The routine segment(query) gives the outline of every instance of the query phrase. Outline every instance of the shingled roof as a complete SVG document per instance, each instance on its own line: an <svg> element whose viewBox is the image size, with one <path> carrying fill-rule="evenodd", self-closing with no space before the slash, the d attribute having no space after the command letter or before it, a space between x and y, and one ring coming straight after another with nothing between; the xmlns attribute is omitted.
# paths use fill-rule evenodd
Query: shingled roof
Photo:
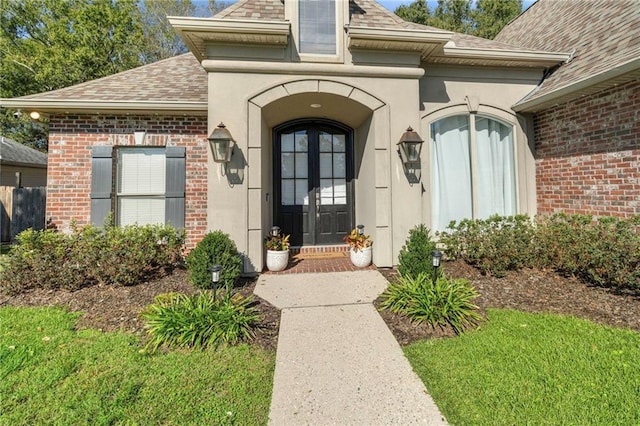
<svg viewBox="0 0 640 426"><path fill-rule="evenodd" d="M27 166L41 168L47 168L47 154L41 152L26 146L3 136L0 136L0 164L7 165L12 165Z"/></svg>
<svg viewBox="0 0 640 426"><path fill-rule="evenodd" d="M640 5L637 0L539 0L525 12L503 29L496 38L497 41L515 44L532 49L573 52L571 60L567 63L562 65L543 81L539 88L518 104L541 108L544 99L563 97L563 101L571 98L570 91L576 96L587 93L585 86L591 85L592 91L601 90L607 86L607 82L612 85L620 82L619 77L624 74L629 78L637 78L640 67Z"/></svg>

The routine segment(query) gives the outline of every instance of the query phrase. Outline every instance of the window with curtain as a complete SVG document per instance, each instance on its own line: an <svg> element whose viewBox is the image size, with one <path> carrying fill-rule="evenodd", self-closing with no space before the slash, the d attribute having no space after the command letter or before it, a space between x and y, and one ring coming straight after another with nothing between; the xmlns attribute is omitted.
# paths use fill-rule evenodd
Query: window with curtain
<svg viewBox="0 0 640 426"><path fill-rule="evenodd" d="M301 53L312 54L336 54L336 9L335 0L299 0L298 6L299 16L299 49Z"/></svg>
<svg viewBox="0 0 640 426"><path fill-rule="evenodd" d="M165 224L165 209L166 157L164 148L137 147L135 148L122 148L118 150L117 169L117 189L116 200L117 224L122 225L128 225Z"/></svg>
<svg viewBox="0 0 640 426"><path fill-rule="evenodd" d="M509 125L488 117L474 114L465 114L446 117L431 124L431 174L432 196L432 228L439 231L444 230L452 220L459 221L466 218L483 219L495 214L508 216L516 214L516 188L513 126Z"/></svg>

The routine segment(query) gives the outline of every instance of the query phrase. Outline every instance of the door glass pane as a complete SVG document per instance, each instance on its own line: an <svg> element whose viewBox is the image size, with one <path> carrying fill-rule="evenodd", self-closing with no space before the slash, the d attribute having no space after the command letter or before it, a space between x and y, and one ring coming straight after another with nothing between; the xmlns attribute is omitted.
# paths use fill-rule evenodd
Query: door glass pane
<svg viewBox="0 0 640 426"><path fill-rule="evenodd" d="M333 179L320 179L320 187L321 205L333 205Z"/></svg>
<svg viewBox="0 0 640 426"><path fill-rule="evenodd" d="M477 202L478 207L477 218L485 219L494 214L508 216L516 214L516 194L514 148L512 133L512 127L486 117L476 116L476 171L478 191Z"/></svg>
<svg viewBox="0 0 640 426"><path fill-rule="evenodd" d="M281 137L281 151L284 152L293 152L294 150L294 135L290 133L286 134L282 134Z"/></svg>
<svg viewBox="0 0 640 426"><path fill-rule="evenodd" d="M333 180L334 188L334 193L335 197L346 197L346 180L344 179L335 179Z"/></svg>
<svg viewBox="0 0 640 426"><path fill-rule="evenodd" d="M328 133L324 132L320 132L319 139L320 152L331 152L332 150L332 135Z"/></svg>
<svg viewBox="0 0 640 426"><path fill-rule="evenodd" d="M309 205L308 186L308 179L296 179L295 190L296 190L295 197L295 205Z"/></svg>
<svg viewBox="0 0 640 426"><path fill-rule="evenodd" d="M332 154L328 153L320 153L320 178L330 178L333 176L332 167Z"/></svg>
<svg viewBox="0 0 640 426"><path fill-rule="evenodd" d="M346 177L346 154L342 154L334 153L333 156L333 177L337 177L342 178Z"/></svg>
<svg viewBox="0 0 640 426"><path fill-rule="evenodd" d="M345 140L346 136L342 134L336 134L338 135L333 135L333 151L336 152L345 152L346 148L346 145Z"/></svg>
<svg viewBox="0 0 640 426"><path fill-rule="evenodd" d="M308 178L308 153L295 153L295 178Z"/></svg>
<svg viewBox="0 0 640 426"><path fill-rule="evenodd" d="M294 179L282 179L281 184L281 205L294 205Z"/></svg>
<svg viewBox="0 0 640 426"><path fill-rule="evenodd" d="M295 151L298 152L307 152L308 150L308 137L306 133L307 132L296 132L295 135Z"/></svg>
<svg viewBox="0 0 640 426"><path fill-rule="evenodd" d="M290 153L281 153L281 178L294 178L294 154Z"/></svg>
<svg viewBox="0 0 640 426"><path fill-rule="evenodd" d="M450 221L473 217L472 198L470 144L469 122L467 114L444 118L431 125L431 174L432 196L432 229L439 231L445 230Z"/></svg>

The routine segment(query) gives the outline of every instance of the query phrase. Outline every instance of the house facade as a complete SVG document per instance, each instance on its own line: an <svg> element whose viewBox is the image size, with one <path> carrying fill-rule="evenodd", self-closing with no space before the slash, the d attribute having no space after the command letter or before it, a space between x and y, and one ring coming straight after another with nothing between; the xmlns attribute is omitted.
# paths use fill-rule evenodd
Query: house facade
<svg viewBox="0 0 640 426"><path fill-rule="evenodd" d="M245 274L263 270L264 237L273 225L280 226L297 246L328 246L336 244L358 223L374 238L374 262L379 266L393 266L410 229L420 223L441 231L451 220L495 214L538 213L534 116L517 112L512 107L535 90L547 71L570 58L560 50L523 48L505 41L491 41L405 22L372 0L328 1L241 0L213 18L168 17L189 47L190 53L108 77L52 92L3 101L4 105L47 112L51 124L47 216L64 229L72 221L101 224L110 212L118 224L167 222L186 229L190 248L209 230L220 229L231 235L245 257ZM236 143L229 163L214 163L208 138L222 122ZM425 142L415 159L404 157L398 144L410 127Z"/></svg>
<svg viewBox="0 0 640 426"><path fill-rule="evenodd" d="M571 52L570 60L551 70L536 90L515 104L512 109L521 114L533 114L536 166L537 211L542 215L558 212L629 217L640 214L640 7L636 0L567 0L563 1L539 0L501 31L495 40L512 42L525 48Z"/></svg>

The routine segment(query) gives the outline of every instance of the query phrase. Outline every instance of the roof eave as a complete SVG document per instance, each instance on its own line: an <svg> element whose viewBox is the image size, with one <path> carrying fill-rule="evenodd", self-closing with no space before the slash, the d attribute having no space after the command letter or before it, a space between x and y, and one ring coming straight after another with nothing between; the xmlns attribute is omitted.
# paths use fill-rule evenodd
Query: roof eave
<svg viewBox="0 0 640 426"><path fill-rule="evenodd" d="M0 106L48 113L71 112L91 112L95 113L104 112L130 112L163 113L171 112L176 113L189 113L197 115L206 115L208 106L206 102L183 102L161 101L95 101L79 99L52 100L48 99L30 99L11 98L7 99L0 99Z"/></svg>
<svg viewBox="0 0 640 426"><path fill-rule="evenodd" d="M435 49L441 47L451 39L454 33L446 31L435 31L415 29L396 29L347 26L348 42L349 49L392 50L399 51L420 52L422 57L426 57Z"/></svg>
<svg viewBox="0 0 640 426"><path fill-rule="evenodd" d="M608 87L623 83L627 80L640 77L640 58L636 58L621 65L597 74L590 76L537 97L532 93L514 105L512 109L517 112L535 112L550 106L573 99L578 96L584 95L605 89Z"/></svg>
<svg viewBox="0 0 640 426"><path fill-rule="evenodd" d="M543 67L550 67L566 61L570 58L570 53L554 52L546 52L523 50L488 49L474 48L458 47L450 43L444 46L443 51L444 55L449 58L488 60L512 61L521 63L524 62Z"/></svg>
<svg viewBox="0 0 640 426"><path fill-rule="evenodd" d="M47 169L47 164L33 163L14 161L4 160L0 157L0 164L5 166L24 167L42 169Z"/></svg>

